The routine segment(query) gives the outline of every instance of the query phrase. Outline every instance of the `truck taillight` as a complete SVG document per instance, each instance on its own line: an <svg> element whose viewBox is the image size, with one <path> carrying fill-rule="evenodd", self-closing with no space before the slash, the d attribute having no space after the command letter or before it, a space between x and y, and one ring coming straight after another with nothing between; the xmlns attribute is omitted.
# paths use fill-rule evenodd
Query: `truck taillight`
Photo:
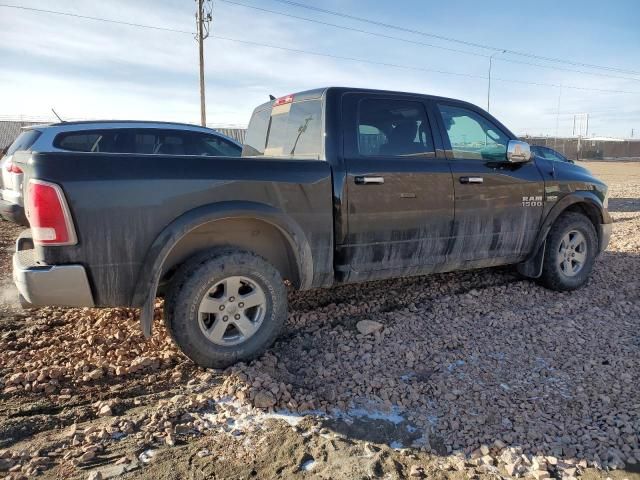
<svg viewBox="0 0 640 480"><path fill-rule="evenodd" d="M11 161L8 161L5 166L6 170L7 171L11 173L22 174L23 172L21 168L16 165Z"/></svg>
<svg viewBox="0 0 640 480"><path fill-rule="evenodd" d="M275 100L273 105L274 107L287 104L292 103L294 99L294 95L286 95L288 96L281 97Z"/></svg>
<svg viewBox="0 0 640 480"><path fill-rule="evenodd" d="M34 243L42 245L52 246L73 245L77 243L77 238L69 210L63 193L59 185L43 181L33 179L29 181L27 196L27 207L26 211L33 237Z"/></svg>

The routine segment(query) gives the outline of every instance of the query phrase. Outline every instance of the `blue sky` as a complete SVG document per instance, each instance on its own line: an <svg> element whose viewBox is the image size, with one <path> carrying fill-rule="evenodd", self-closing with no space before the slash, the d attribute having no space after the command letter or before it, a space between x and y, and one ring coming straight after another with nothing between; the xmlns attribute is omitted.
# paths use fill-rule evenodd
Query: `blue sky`
<svg viewBox="0 0 640 480"><path fill-rule="evenodd" d="M214 1L213 35L413 68L400 68L304 54L213 38L207 39L205 49L208 122L213 125L246 125L253 107L267 100L269 93L278 96L319 86L345 85L402 90L462 98L486 108L488 58L494 51L367 24L269 0L232 0L239 3L467 52L463 53L354 32L264 12L218 0ZM197 47L192 35L145 29L0 7L0 117L51 117L51 106L66 118L129 118L197 122L199 118ZM302 3L460 40L546 56L640 72L640 2L633 0L610 2L588 0L519 2L458 0L454 1L408 0L385 1L343 0L296 0ZM574 113L590 113L590 133L629 137L632 127L640 138L640 74L614 72L505 54L494 57L491 112L518 134L555 134L557 117L561 136L572 134ZM110 0L12 0L13 4L186 30L194 30L194 0ZM574 89L569 87L632 92L638 93L613 93ZM513 63L507 60L534 63L559 69ZM516 82L566 85L562 88ZM429 70L453 72L472 76L449 75Z"/></svg>

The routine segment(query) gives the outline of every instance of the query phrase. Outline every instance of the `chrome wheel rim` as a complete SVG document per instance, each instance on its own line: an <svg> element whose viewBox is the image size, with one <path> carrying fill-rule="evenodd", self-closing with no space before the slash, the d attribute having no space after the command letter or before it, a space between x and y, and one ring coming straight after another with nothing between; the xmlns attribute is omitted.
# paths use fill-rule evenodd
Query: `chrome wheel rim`
<svg viewBox="0 0 640 480"><path fill-rule="evenodd" d="M587 258L587 244L585 236L580 232L576 230L572 230L566 234L562 239L557 254L557 262L562 272L567 276L572 277L576 275L582 270Z"/></svg>
<svg viewBox="0 0 640 480"><path fill-rule="evenodd" d="M226 346L236 345L245 342L255 334L264 320L266 312L266 297L263 290L255 281L243 276L230 276L218 282L206 292L201 301L198 310L198 321L201 330L208 340L217 345Z"/></svg>

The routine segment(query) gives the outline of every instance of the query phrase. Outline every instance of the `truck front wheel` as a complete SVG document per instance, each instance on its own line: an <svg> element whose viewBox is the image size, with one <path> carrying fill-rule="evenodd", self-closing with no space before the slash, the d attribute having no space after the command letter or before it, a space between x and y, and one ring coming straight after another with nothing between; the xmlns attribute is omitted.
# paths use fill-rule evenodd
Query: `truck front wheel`
<svg viewBox="0 0 640 480"><path fill-rule="evenodd" d="M593 225L587 217L579 213L567 212L558 218L552 227L547 237L542 274L539 281L548 288L560 291L567 291L576 289L585 284L591 272L598 250L598 238Z"/></svg>
<svg viewBox="0 0 640 480"><path fill-rule="evenodd" d="M264 259L250 252L235 250L223 250L197 255L181 266L176 273L169 287L164 310L165 322L173 338L184 354L199 365L209 368L225 368L236 362L250 360L262 354L276 339L286 319L287 313L287 295L284 283L278 271Z"/></svg>

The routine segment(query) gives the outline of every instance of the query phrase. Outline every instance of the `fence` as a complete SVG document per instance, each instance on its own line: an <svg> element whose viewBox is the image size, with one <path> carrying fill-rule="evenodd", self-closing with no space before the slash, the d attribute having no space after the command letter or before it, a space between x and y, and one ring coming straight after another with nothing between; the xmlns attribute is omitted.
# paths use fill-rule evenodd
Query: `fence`
<svg viewBox="0 0 640 480"><path fill-rule="evenodd" d="M640 159L640 140L593 139L583 138L579 140L575 138L524 137L521 139L533 145L547 146L562 153L567 157L571 159L579 159L583 160L588 159L594 160L611 159ZM578 144L580 147L578 152Z"/></svg>

